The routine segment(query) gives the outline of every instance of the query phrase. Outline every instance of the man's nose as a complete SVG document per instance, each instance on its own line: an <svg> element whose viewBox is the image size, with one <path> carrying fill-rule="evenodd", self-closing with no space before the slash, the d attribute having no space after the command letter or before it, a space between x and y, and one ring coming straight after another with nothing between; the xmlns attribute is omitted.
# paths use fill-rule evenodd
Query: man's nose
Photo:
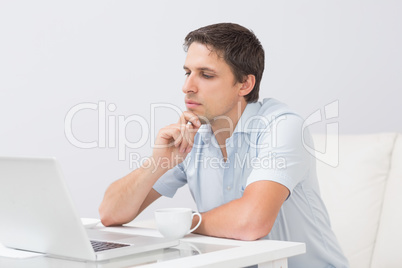
<svg viewBox="0 0 402 268"><path fill-rule="evenodd" d="M188 75L186 79L182 88L182 90L185 94L190 93L196 93L198 90L196 83L195 78L191 73L190 75Z"/></svg>

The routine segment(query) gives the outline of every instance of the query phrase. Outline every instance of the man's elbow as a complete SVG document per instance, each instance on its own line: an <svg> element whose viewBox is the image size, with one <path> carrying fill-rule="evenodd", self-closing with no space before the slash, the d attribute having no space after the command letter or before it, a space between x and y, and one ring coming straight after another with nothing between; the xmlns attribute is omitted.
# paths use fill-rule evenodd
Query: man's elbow
<svg viewBox="0 0 402 268"><path fill-rule="evenodd" d="M261 230L255 229L250 229L252 228L241 231L241 233L239 237L240 240L247 241L254 241L264 237L269 234L269 233L270 232L265 229Z"/></svg>
<svg viewBox="0 0 402 268"><path fill-rule="evenodd" d="M272 228L272 224L270 224L266 222L257 222L245 221L239 229L238 235L238 239L246 241L253 241L264 237L268 235L270 232Z"/></svg>
<svg viewBox="0 0 402 268"><path fill-rule="evenodd" d="M115 226L117 226L122 225L120 224L112 219L112 218L105 216L101 216L100 219L102 224L106 227Z"/></svg>
<svg viewBox="0 0 402 268"><path fill-rule="evenodd" d="M99 208L99 212L101 223L106 227L115 226L119 226L126 222L117 220L110 212L106 211L106 209L101 205Z"/></svg>
<svg viewBox="0 0 402 268"><path fill-rule="evenodd" d="M100 209L99 208L100 219L102 224L106 227L113 226L113 221L111 217L109 215L102 213Z"/></svg>

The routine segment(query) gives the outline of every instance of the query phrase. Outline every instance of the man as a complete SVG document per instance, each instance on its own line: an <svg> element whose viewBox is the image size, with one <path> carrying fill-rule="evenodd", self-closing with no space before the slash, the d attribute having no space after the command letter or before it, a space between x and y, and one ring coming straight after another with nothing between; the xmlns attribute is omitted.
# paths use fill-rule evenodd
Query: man
<svg viewBox="0 0 402 268"><path fill-rule="evenodd" d="M237 24L222 23L204 27L189 33L185 39L186 59L184 65L186 80L183 87L187 109L178 122L160 130L157 136L153 153L146 164L111 185L107 190L99 210L103 224L107 226L124 224L132 220L150 204L162 195L172 197L178 188L187 183L203 219L202 224L195 232L206 235L245 240L254 240L262 238L306 242L308 253L288 259L290 267L348 267L347 262L330 227L329 218L321 198L315 172L315 160L304 148L302 142L302 118L283 104L273 99L266 99L262 102L257 102L260 83L264 68L264 51L259 41L251 31ZM306 131L306 139L311 139Z"/></svg>

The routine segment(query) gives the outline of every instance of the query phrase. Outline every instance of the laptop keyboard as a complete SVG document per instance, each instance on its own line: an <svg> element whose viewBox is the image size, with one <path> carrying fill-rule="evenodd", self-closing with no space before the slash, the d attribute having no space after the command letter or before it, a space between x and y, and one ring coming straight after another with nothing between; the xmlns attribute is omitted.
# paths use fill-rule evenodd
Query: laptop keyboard
<svg viewBox="0 0 402 268"><path fill-rule="evenodd" d="M130 246L129 244L125 244L109 242L101 241L94 241L92 240L90 241L95 252L96 252L113 249L129 246Z"/></svg>

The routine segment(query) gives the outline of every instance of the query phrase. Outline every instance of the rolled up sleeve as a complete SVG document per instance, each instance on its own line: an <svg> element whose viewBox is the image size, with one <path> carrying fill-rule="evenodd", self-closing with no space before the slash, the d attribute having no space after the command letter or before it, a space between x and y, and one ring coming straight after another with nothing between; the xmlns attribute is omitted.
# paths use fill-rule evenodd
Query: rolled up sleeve
<svg viewBox="0 0 402 268"><path fill-rule="evenodd" d="M180 164L173 168L168 171L158 179L158 181L154 184L153 189L157 191L160 194L164 196L172 198L180 187L184 186L187 182L187 177L182 165Z"/></svg>
<svg viewBox="0 0 402 268"><path fill-rule="evenodd" d="M257 154L255 162L258 164L254 166L247 180L246 187L254 182L265 180L274 181L283 185L288 188L291 194L296 185L301 182L310 168L311 157L303 146L302 133L303 119L297 115L291 114L284 114L276 118L276 122L272 122L265 131L261 132L256 143L260 148L256 149ZM276 123L276 126L271 125Z"/></svg>

